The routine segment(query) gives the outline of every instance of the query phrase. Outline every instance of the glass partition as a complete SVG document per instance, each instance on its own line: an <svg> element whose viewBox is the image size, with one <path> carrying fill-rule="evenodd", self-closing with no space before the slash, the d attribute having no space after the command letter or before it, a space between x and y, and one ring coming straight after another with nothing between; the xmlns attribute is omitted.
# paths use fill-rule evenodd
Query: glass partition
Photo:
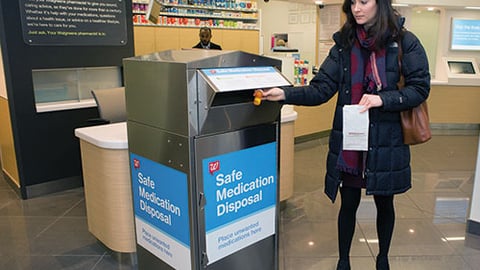
<svg viewBox="0 0 480 270"><path fill-rule="evenodd" d="M38 69L32 71L35 101L37 106L37 112L78 108L95 106L91 92L92 89L97 89L118 87L122 86L122 80L120 67L91 67L73 68L51 69Z"/></svg>
<svg viewBox="0 0 480 270"><path fill-rule="evenodd" d="M435 77L436 58L437 52L437 48L439 37L439 28L441 17L441 10L439 9L423 7L415 7L409 15L407 22L408 24L408 29L417 35L420 40L426 51L429 63L430 71L432 78Z"/></svg>

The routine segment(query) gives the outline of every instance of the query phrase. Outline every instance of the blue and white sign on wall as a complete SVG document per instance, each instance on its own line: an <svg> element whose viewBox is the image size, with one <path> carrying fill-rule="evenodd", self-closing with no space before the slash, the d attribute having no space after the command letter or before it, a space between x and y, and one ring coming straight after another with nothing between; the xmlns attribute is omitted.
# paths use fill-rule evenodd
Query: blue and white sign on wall
<svg viewBox="0 0 480 270"><path fill-rule="evenodd" d="M217 156L207 158L202 161L204 189L206 198L205 215L206 237L206 246L209 264L217 261L263 239L275 234L275 228L277 180L277 143L273 142Z"/></svg>
<svg viewBox="0 0 480 270"><path fill-rule="evenodd" d="M452 19L451 47L452 50L480 50L480 20L472 19L464 19L454 18Z"/></svg>
<svg viewBox="0 0 480 270"><path fill-rule="evenodd" d="M184 270L190 270L191 266L188 193L187 178L186 174L130 152L131 173L137 244L144 248L174 268Z"/></svg>

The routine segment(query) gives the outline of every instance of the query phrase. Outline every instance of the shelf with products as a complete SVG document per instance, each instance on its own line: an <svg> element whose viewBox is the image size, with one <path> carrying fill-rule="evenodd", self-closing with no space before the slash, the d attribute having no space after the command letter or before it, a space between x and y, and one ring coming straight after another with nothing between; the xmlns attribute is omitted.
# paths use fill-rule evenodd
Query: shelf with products
<svg viewBox="0 0 480 270"><path fill-rule="evenodd" d="M196 4L190 5L192 4L170 3L162 3L163 6L167 8L171 7L175 8L194 9L214 10L223 11L239 12L250 13L257 13L256 2L254 1L234 1L228 6L216 6L213 4Z"/></svg>
<svg viewBox="0 0 480 270"><path fill-rule="evenodd" d="M257 22L258 18L256 5L256 1L222 0L191 0L187 1L177 0L163 0L161 4L162 5L157 25L166 26L175 26L194 27L207 26L217 28L250 29L258 29ZM156 25L148 21L147 17L148 9L148 0L133 0L133 21L135 25Z"/></svg>
<svg viewBox="0 0 480 270"><path fill-rule="evenodd" d="M229 29L239 29L258 30L258 27L256 23L251 23L240 21L234 20L214 19L206 18L208 19L194 18L179 17L163 16L159 16L158 24L153 24L147 20L146 15L142 15L134 16L133 22L135 26L159 26L186 27L193 28L204 27L204 26L212 28Z"/></svg>
<svg viewBox="0 0 480 270"><path fill-rule="evenodd" d="M199 18L220 19L230 19L234 20L251 21L255 22L258 19L255 17L250 18L246 17L242 17L226 15L213 13L211 14L188 14L169 12L160 12L160 16L174 17L187 18Z"/></svg>
<svg viewBox="0 0 480 270"><path fill-rule="evenodd" d="M294 59L294 82L293 82L295 86L303 86L308 84L309 65L309 61L307 60L296 59L295 61Z"/></svg>
<svg viewBox="0 0 480 270"><path fill-rule="evenodd" d="M132 10L133 14L146 14L148 9L148 6L150 1L148 0L132 0Z"/></svg>

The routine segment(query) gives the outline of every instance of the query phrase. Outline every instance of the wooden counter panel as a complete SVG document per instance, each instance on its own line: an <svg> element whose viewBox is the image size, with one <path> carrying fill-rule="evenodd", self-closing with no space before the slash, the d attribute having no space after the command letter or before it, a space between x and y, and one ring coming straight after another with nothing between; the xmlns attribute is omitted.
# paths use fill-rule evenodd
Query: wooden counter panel
<svg viewBox="0 0 480 270"><path fill-rule="evenodd" d="M156 28L155 31L155 51L162 51L172 49L172 48L179 49L181 48L180 43L180 38L179 29L175 28Z"/></svg>
<svg viewBox="0 0 480 270"><path fill-rule="evenodd" d="M319 106L295 106L295 110L298 114L298 117L295 123L295 137L303 136L325 131L330 130L332 125L333 120L333 116L336 103L336 95L331 100L326 103Z"/></svg>
<svg viewBox="0 0 480 270"><path fill-rule="evenodd" d="M11 121L9 109L8 100L0 96L0 150L1 164L3 172L12 180L17 187L20 187L20 180L17 165L16 154L14 146L14 142L11 124Z"/></svg>
<svg viewBox="0 0 480 270"><path fill-rule="evenodd" d="M172 27L150 26L134 26L134 39L135 55L142 55L165 50L178 50L187 48L191 48L199 42L199 28ZM255 54L259 54L259 30L227 29L212 29L212 42L219 44L225 50L239 50Z"/></svg>
<svg viewBox="0 0 480 270"><path fill-rule="evenodd" d="M437 85L432 85L428 101L429 109L430 122L436 124L480 124L480 108L479 104L480 98L480 86L459 86ZM333 114L337 97L333 97L328 103L313 107L301 106L295 106L295 110L298 114L298 118L295 125L295 137L313 134L330 130L333 119Z"/></svg>
<svg viewBox="0 0 480 270"><path fill-rule="evenodd" d="M279 188L279 200L282 201L289 199L293 196L294 188L294 134L295 121L281 123L280 142L280 165Z"/></svg>
<svg viewBox="0 0 480 270"><path fill-rule="evenodd" d="M141 55L148 54L154 52L155 52L155 28L151 27L134 27L134 43L135 55Z"/></svg>
<svg viewBox="0 0 480 270"><path fill-rule="evenodd" d="M251 53L255 54L259 54L259 39L258 35L259 35L258 31L254 30L230 30L220 29L219 31L222 35L220 44L224 50L240 50Z"/></svg>
<svg viewBox="0 0 480 270"><path fill-rule="evenodd" d="M199 30L195 28L177 28L178 30L179 41L179 45L178 45L180 49L189 49L196 45L199 41ZM217 32L215 31L214 35L212 37L211 41L215 43L219 43L216 41L219 40L219 36Z"/></svg>
<svg viewBox="0 0 480 270"><path fill-rule="evenodd" d="M430 122L433 123L449 123L472 124L476 124L480 123L480 86L446 86L432 85L429 98L428 99Z"/></svg>
<svg viewBox="0 0 480 270"><path fill-rule="evenodd" d="M83 140L80 140L81 153L87 215L88 227L90 232L98 239L109 248L117 252L130 253L135 252L136 248L134 229L134 222L132 196L129 167L129 159L127 150L120 150L100 148Z"/></svg>

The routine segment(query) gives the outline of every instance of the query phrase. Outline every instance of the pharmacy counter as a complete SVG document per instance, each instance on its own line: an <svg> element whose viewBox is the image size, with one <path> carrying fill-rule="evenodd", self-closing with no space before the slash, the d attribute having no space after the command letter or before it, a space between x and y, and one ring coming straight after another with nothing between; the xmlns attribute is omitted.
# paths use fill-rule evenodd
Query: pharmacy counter
<svg viewBox="0 0 480 270"><path fill-rule="evenodd" d="M80 140L80 144L82 160L82 167L87 215L88 229L96 238L113 251L124 253L133 253L136 249L134 229L132 196L129 167L127 132L126 123L117 123L76 129L75 134Z"/></svg>
<svg viewBox="0 0 480 270"><path fill-rule="evenodd" d="M279 197L280 201L284 201L293 196L294 186L294 137L295 129L294 124L297 117L297 113L294 109L294 105L283 105L281 113L281 121L280 144L280 173L279 182L280 186Z"/></svg>

